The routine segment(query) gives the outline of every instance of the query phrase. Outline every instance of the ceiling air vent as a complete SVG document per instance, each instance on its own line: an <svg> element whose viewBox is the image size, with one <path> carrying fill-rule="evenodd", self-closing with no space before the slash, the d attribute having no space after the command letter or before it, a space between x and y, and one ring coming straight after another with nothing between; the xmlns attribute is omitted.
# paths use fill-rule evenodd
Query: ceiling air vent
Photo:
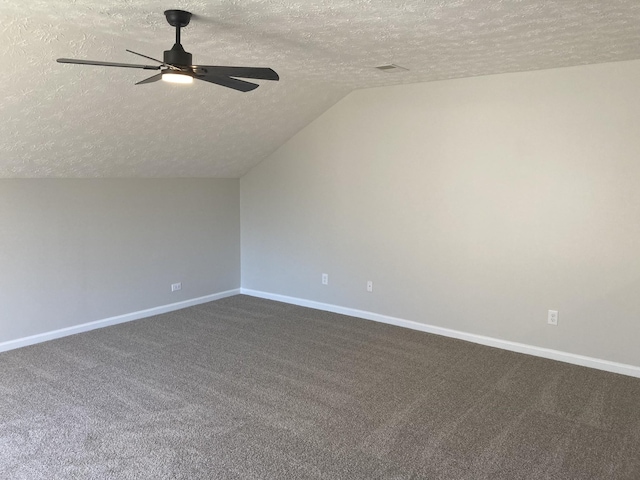
<svg viewBox="0 0 640 480"><path fill-rule="evenodd" d="M376 69L389 73L397 72L408 71L408 69L394 64L389 64L387 65L383 65L375 67Z"/></svg>

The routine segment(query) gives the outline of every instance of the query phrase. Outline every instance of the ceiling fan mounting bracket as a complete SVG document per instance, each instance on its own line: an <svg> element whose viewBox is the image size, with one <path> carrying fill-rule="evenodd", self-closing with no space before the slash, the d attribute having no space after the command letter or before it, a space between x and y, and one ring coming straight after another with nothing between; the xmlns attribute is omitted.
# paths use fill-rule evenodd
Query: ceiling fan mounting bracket
<svg viewBox="0 0 640 480"><path fill-rule="evenodd" d="M180 28L185 27L189 24L192 14L189 12L182 10L166 10L164 13L169 24L174 27Z"/></svg>

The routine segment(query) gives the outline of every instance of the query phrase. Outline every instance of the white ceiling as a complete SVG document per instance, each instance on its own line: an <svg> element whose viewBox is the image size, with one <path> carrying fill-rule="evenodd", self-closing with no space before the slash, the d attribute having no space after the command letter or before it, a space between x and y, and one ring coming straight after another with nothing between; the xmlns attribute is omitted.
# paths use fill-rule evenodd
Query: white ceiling
<svg viewBox="0 0 640 480"><path fill-rule="evenodd" d="M0 7L0 48L2 63L0 107L0 177L239 177L278 148L281 144L353 89L386 85L585 64L640 59L640 0L221 0L201 1L101 0L2 0ZM281 75L281 82L258 81L262 87L244 94L201 81L189 86L154 83L135 87L134 83L157 72L141 70L57 64L58 57L137 63L146 61L125 52L127 48L158 58L173 45L174 31L165 21L163 10L173 8L189 10L196 16L182 32L182 43L198 64L272 67ZM372 67L393 62L411 70L403 73L384 73Z"/></svg>

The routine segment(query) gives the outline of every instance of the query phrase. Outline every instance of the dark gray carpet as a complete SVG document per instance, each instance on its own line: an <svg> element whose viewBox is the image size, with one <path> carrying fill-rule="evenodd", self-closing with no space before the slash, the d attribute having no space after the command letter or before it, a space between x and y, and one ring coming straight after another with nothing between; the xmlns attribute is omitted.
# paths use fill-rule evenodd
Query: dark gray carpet
<svg viewBox="0 0 640 480"><path fill-rule="evenodd" d="M509 352L363 320L244 296L238 296L172 313L94 331L0 354L0 479L336 479L640 479L640 380Z"/></svg>

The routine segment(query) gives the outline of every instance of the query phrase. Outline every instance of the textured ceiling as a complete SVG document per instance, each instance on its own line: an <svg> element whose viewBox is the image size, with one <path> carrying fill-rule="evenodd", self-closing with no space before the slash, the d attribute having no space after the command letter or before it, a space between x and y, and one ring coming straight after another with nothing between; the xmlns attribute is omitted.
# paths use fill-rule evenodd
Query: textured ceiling
<svg viewBox="0 0 640 480"><path fill-rule="evenodd" d="M278 148L281 144L353 89L377 86L623 60L640 59L640 2L636 0L246 0L176 1L122 0L1 0L0 49L4 72L0 78L0 177L178 177L201 176L238 177ZM189 86L155 83L135 87L135 83L155 72L141 70L57 64L58 57L138 63L141 59L125 52L127 48L158 58L173 45L174 31L166 22L162 11L171 8L186 9L196 15L182 33L182 45L193 54L195 64L269 66L280 74L281 82L262 81L258 90L244 94L201 81ZM399 73L384 73L372 67L393 62L411 70Z"/></svg>

